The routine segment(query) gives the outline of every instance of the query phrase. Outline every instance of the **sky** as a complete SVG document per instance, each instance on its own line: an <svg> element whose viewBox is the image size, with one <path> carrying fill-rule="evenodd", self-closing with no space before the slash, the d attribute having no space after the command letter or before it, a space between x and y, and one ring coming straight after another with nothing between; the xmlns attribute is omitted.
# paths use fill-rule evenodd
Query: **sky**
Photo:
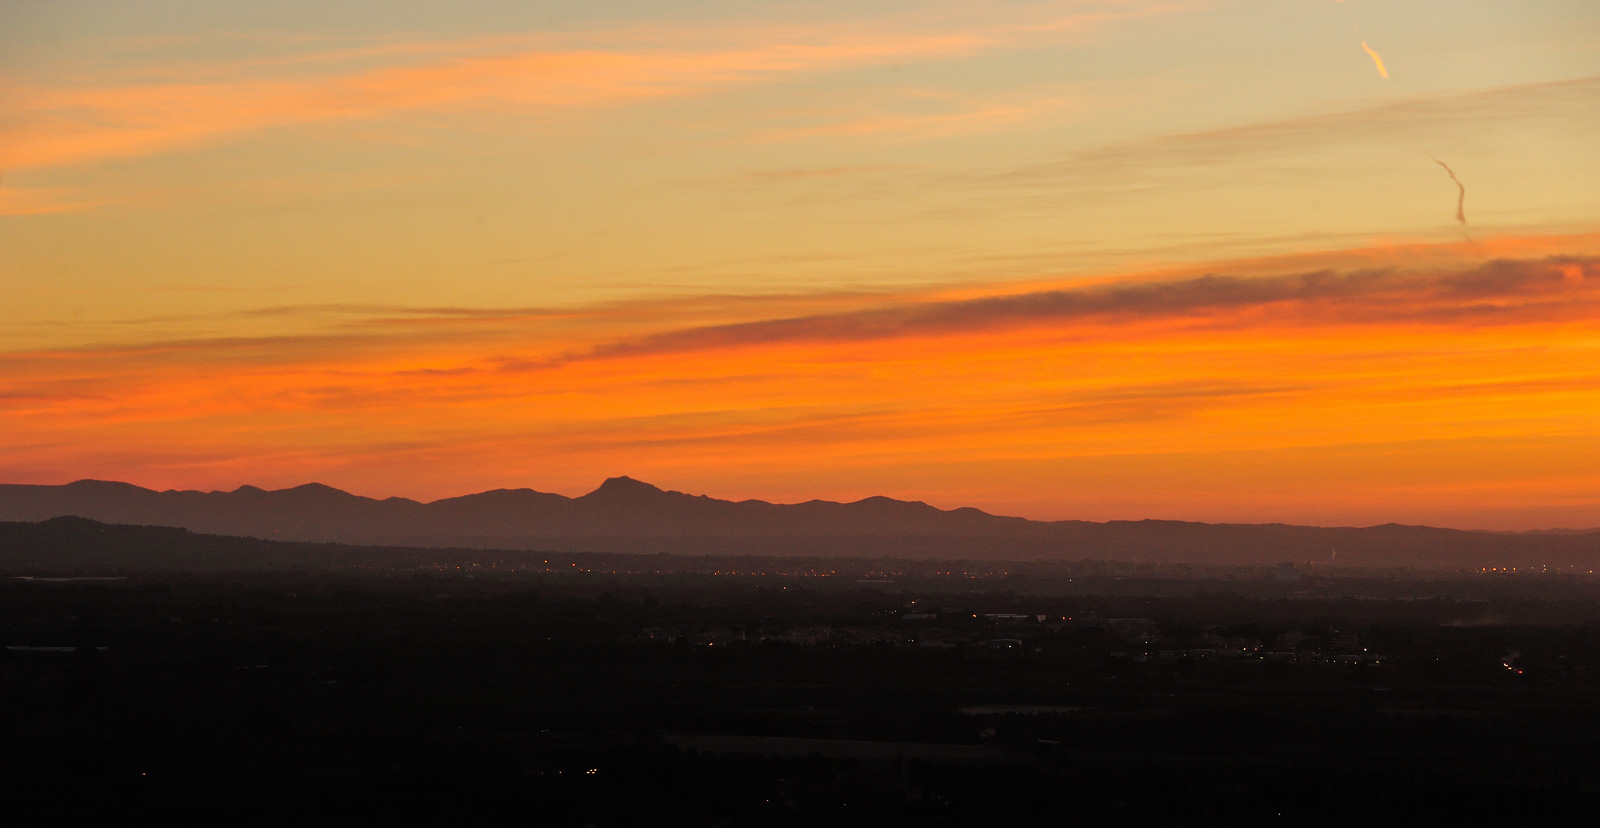
<svg viewBox="0 0 1600 828"><path fill-rule="evenodd" d="M0 483L117 479L155 488L281 487L316 481L375 497L439 498L506 486L578 495L617 474L712 497L793 501L884 495L1042 519L1171 519L1359 525L1395 522L1492 529L1600 527L1600 5L1586 0L1099 0L1095 2L295 2L7 2L0 20Z"/></svg>

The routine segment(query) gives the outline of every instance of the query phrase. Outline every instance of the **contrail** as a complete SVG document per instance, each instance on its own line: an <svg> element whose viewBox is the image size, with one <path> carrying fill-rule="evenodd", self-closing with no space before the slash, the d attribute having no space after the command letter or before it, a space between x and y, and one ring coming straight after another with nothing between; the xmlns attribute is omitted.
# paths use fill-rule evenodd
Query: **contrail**
<svg viewBox="0 0 1600 828"><path fill-rule="evenodd" d="M1458 187L1458 202L1456 214L1456 219L1460 225L1466 226L1467 222L1464 213L1465 188L1451 168L1444 162L1429 154L1429 157L1445 170L1452 180Z"/></svg>
<svg viewBox="0 0 1600 828"><path fill-rule="evenodd" d="M1360 44L1363 50L1371 57L1380 76L1385 79L1389 77L1386 67L1380 55L1363 40ZM1357 34L1361 33L1359 22L1350 7L1345 5L1342 0L1334 0L1345 10Z"/></svg>
<svg viewBox="0 0 1600 828"><path fill-rule="evenodd" d="M1389 76L1381 56L1376 52L1363 40L1360 45L1372 59L1380 76L1386 79L1390 77Z"/></svg>

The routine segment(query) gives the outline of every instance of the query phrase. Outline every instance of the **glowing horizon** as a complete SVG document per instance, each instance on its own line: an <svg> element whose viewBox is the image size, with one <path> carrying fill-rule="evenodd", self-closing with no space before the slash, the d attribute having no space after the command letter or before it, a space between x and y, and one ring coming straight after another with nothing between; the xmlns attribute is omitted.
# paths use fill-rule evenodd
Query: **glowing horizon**
<svg viewBox="0 0 1600 828"><path fill-rule="evenodd" d="M379 26L365 5L250 10L181 3L157 12L109 1L75 17L43 5L0 12L0 235L0 482L60 483L92 476L159 488L279 487L317 481L361 494L435 499L506 486L579 494L614 475L728 499L851 500L878 494L1029 517L1367 524L1397 522L1494 529L1600 527L1600 159L1588 148L1600 122L1600 12L1578 2L1363 4L1355 54L1345 3L1102 1L994 4L884 3L807 7L548 3L538 8L406 6Z"/></svg>

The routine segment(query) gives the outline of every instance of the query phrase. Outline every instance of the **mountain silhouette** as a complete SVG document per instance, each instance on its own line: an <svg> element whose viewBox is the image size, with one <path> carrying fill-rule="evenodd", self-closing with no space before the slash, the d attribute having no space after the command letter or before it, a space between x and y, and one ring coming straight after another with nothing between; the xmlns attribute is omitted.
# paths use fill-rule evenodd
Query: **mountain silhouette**
<svg viewBox="0 0 1600 828"><path fill-rule="evenodd" d="M850 503L815 500L794 504L724 500L667 490L627 477L613 477L588 494L573 498L529 489L500 489L425 503L403 498L372 499L314 483L277 491L244 485L232 491L156 491L120 482L85 480L58 486L0 484L0 520L30 522L71 515L108 523L177 527L200 533L292 541L392 546L501 548L609 552L922 557L1002 560L1083 559L1236 564L1315 560L1357 566L1521 566L1590 567L1600 559L1600 532L1552 533L1489 533L1392 524L1361 528L1334 528L1265 524L1212 524L1176 521L1039 521L993 515L974 508L945 509L878 496Z"/></svg>

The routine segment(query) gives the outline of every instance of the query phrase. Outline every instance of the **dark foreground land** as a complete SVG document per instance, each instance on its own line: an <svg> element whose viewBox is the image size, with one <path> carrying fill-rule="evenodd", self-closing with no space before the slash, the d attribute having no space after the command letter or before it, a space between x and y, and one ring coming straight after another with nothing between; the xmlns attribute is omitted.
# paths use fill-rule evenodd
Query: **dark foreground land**
<svg viewBox="0 0 1600 828"><path fill-rule="evenodd" d="M1600 581L1576 574L1190 568L1071 563L1025 565L584 555L368 560L256 571L50 568L12 548L0 584L0 785L11 813L46 813L63 821L146 812L232 823L509 822L555 825L1383 824L1588 823L1600 804Z"/></svg>

